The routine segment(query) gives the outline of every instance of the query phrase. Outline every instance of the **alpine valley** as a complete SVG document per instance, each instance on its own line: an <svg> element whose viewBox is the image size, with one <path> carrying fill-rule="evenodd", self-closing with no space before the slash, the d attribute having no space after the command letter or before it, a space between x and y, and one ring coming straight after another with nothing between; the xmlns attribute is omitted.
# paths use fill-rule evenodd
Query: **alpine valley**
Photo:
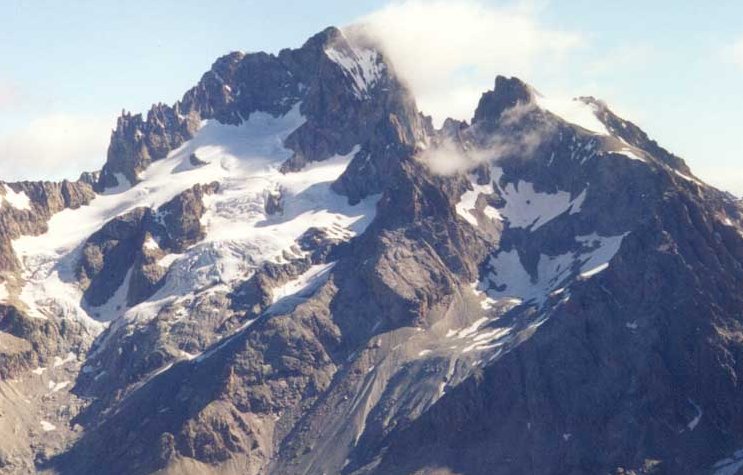
<svg viewBox="0 0 743 475"><path fill-rule="evenodd" d="M743 201L700 181L681 160L592 96L566 101L547 98L519 79L497 76L467 123L449 119L436 129L374 41L356 31L327 28L297 49L222 56L175 105L156 104L145 115L122 113L111 136L107 159L99 172L83 174L77 181L0 183L0 473L95 474L688 474L733 475L743 471Z"/></svg>

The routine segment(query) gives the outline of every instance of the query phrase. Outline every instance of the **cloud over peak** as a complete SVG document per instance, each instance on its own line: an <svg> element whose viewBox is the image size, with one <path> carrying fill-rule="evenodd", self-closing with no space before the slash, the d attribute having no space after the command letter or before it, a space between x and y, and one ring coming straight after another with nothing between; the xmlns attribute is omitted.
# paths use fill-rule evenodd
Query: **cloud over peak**
<svg viewBox="0 0 743 475"><path fill-rule="evenodd" d="M432 0L407 0L390 4L360 19L357 26L378 40L400 76L406 81L414 92L420 108L440 123L446 117L469 119L482 92L493 88L493 80L496 74L527 76L536 65L559 61L568 52L580 44L582 38L578 34L544 27L537 19L537 10L529 8L491 6L475 0L454 1Z"/></svg>

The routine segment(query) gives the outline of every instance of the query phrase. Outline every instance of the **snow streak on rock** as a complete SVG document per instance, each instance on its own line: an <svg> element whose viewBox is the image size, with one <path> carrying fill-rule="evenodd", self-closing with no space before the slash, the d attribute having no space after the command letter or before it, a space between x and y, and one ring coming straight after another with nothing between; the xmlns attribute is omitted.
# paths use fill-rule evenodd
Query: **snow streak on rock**
<svg viewBox="0 0 743 475"><path fill-rule="evenodd" d="M297 103L286 115L277 117L257 111L239 126L225 125L213 120L205 121L194 138L152 165L141 174L141 181L132 187L126 182L98 197L89 206L65 210L53 216L46 233L39 236L25 236L13 241L13 247L24 264L26 283L19 298L28 306L30 315L40 318L51 312L74 317L95 327L97 320L109 320L125 314L133 318L152 318L164 303L221 284L228 285L248 277L259 264L267 260L281 261L284 252L297 253L295 240L311 227L324 228L349 238L362 232L373 218L378 196L370 197L353 207L329 188L331 184L344 170L357 151L358 146L350 154L307 165L301 172L282 174L278 167L293 154L283 144L285 138L305 122ZM159 263L170 268L165 284L150 300L132 309L126 309L128 277L114 296L103 306L85 311L74 270L83 242L109 220L138 207L156 208L193 185L219 182L219 192L205 199L206 212L202 220L206 230L206 239L182 254L164 256ZM266 197L277 190L281 193L282 211L270 216L266 211ZM196 167L189 158L195 154L206 164ZM152 248L157 242L146 244Z"/></svg>
<svg viewBox="0 0 743 475"><path fill-rule="evenodd" d="M379 53L374 50L348 44L337 44L325 49L325 53L330 59L341 67L346 75L352 80L354 91L357 97L361 99L368 97L368 92L381 76L385 68L385 64L381 60Z"/></svg>
<svg viewBox="0 0 743 475"><path fill-rule="evenodd" d="M479 289L485 291L491 299L516 298L539 306L544 303L550 294L563 289L577 278L588 279L609 267L610 260L619 250L624 234L615 236L602 236L592 234L584 236L577 236L576 241L579 245L578 250L558 255L540 254L535 274L530 273L524 266L517 250L501 251L491 257L486 266L487 272L479 285Z"/></svg>

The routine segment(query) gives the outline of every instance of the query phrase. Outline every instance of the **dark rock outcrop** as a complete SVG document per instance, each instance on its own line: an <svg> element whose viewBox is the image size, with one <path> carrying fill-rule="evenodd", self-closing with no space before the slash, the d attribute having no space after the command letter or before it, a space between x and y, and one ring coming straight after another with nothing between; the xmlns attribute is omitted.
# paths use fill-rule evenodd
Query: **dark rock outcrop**
<svg viewBox="0 0 743 475"><path fill-rule="evenodd" d="M200 220L204 212L203 196L218 191L218 182L206 185L196 185L190 189L180 194L159 208L157 220L163 227L163 241L160 246L179 254L186 248L203 239L204 233Z"/></svg>
<svg viewBox="0 0 743 475"><path fill-rule="evenodd" d="M473 118L471 123L493 123L497 122L505 111L513 108L519 105L527 105L533 101L533 92L529 86L517 78L507 78L503 76L497 76L495 82L495 87L493 91L485 92L481 97L478 104Z"/></svg>
<svg viewBox="0 0 743 475"><path fill-rule="evenodd" d="M77 279L85 290L84 297L89 304L95 307L101 306L109 300L123 283L126 275L140 248L144 238L142 224L144 218L150 214L147 208L138 208L126 214L118 217L107 223L102 229L91 236L84 245L82 252L82 256L77 273Z"/></svg>
<svg viewBox="0 0 743 475"><path fill-rule="evenodd" d="M77 352L85 348L90 337L89 330L83 327L79 322L68 320L58 321L29 316L15 306L11 305L0 304L0 377L4 380L10 379L39 367L46 366L53 362L54 357L71 352Z"/></svg>
<svg viewBox="0 0 743 475"><path fill-rule="evenodd" d="M139 175L152 161L165 158L169 152L191 138L198 128L200 117L194 112L182 113L180 104L176 103L174 107L161 104L155 105L148 113L145 120L141 114L133 115L124 111L118 119L116 127L112 133L106 163L101 172L98 183L98 190L125 184L120 182L122 178L133 184L139 182Z"/></svg>
<svg viewBox="0 0 743 475"><path fill-rule="evenodd" d="M203 196L217 190L217 184L197 185L181 193L154 211L148 208L138 208L117 217L107 223L84 244L76 275L84 292L86 303L93 307L98 307L109 301L129 277L129 284L126 302L130 307L145 300L155 293L160 286L166 270L158 265L159 258L168 253L179 253L205 237L200 220L204 212ZM98 318L107 319L105 314Z"/></svg>

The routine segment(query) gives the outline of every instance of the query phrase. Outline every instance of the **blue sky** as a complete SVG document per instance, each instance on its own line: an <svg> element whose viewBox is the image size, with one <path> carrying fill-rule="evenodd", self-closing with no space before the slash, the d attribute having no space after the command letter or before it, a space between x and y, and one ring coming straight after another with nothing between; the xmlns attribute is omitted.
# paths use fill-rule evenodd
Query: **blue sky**
<svg viewBox="0 0 743 475"><path fill-rule="evenodd" d="M595 95L644 129L666 147L685 158L701 178L743 196L743 128L740 117L743 98L743 1L603 1L572 0L552 1L358 1L159 1L32 1L6 0L0 6L3 27L0 31L0 179L75 177L81 170L97 168L103 163L110 130L120 110L145 111L153 101L173 102L198 80L217 56L232 50L275 52L284 47L295 47L326 26L366 21L386 40L386 46L419 97L420 107L440 120L445 114L469 119L480 92L491 87L495 74L518 75L547 95Z"/></svg>

